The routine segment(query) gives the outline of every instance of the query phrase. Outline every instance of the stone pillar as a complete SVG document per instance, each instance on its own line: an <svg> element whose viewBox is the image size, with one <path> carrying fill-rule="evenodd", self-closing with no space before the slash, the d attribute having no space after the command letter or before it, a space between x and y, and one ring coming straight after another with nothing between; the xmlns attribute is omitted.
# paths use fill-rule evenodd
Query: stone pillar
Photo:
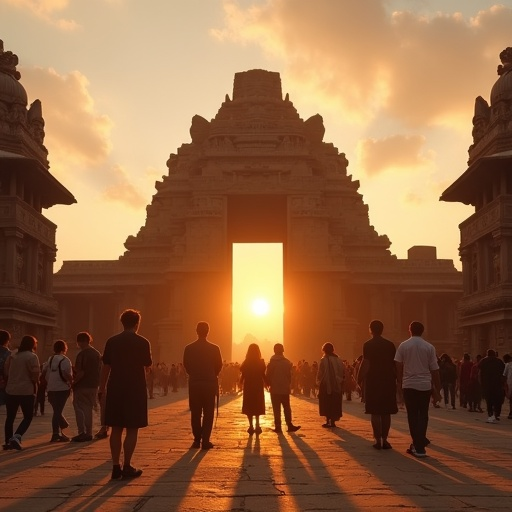
<svg viewBox="0 0 512 512"><path fill-rule="evenodd" d="M5 230L7 255L6 253L6 263L5 267L6 271L6 283L12 285L21 285L24 278L23 274L25 265L27 264L26 260L24 244L24 234L16 228ZM17 277L21 275L21 280Z"/></svg>

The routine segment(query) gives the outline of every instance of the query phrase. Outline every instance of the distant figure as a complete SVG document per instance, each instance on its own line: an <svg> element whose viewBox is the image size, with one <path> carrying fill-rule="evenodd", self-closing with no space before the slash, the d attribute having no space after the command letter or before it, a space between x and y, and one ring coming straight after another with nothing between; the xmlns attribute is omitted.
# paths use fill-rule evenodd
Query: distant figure
<svg viewBox="0 0 512 512"><path fill-rule="evenodd" d="M9 347L10 337L10 333L5 330L0 330L0 406L5 404L6 398L6 394L5 390L7 382L7 379L4 370L5 363L7 359L11 354Z"/></svg>
<svg viewBox="0 0 512 512"><path fill-rule="evenodd" d="M196 329L198 339L185 347L183 358L183 365L189 377L189 405L191 413L191 424L194 440L191 448L201 448L205 450L213 448L210 438L213 425L215 409L215 399L219 396L218 376L222 368L222 360L220 348L207 340L210 325L206 322L198 322Z"/></svg>
<svg viewBox="0 0 512 512"><path fill-rule="evenodd" d="M67 442L71 439L63 432L69 425L68 421L64 416L63 411L70 394L73 376L71 362L66 355L68 347L65 341L61 340L56 340L53 346L54 354L49 359L44 370L46 376L48 400L53 409L52 422L52 436L50 442Z"/></svg>
<svg viewBox="0 0 512 512"><path fill-rule="evenodd" d="M87 332L79 332L76 337L77 346L80 350L76 357L75 366L75 373L73 383L73 405L76 419L78 434L71 439L75 442L84 442L93 440L93 435L92 431L93 423L93 410L96 403L99 383L101 364L101 355L95 348L91 346L92 340L92 336Z"/></svg>
<svg viewBox="0 0 512 512"><path fill-rule="evenodd" d="M274 433L282 434L281 417L281 407L282 407L288 432L297 432L301 427L292 424L292 413L290 403L290 399L292 376L292 364L284 355L284 346L280 343L274 344L274 354L270 359L265 372L265 380L269 387L274 418Z"/></svg>
<svg viewBox="0 0 512 512"><path fill-rule="evenodd" d="M446 408L450 407L448 406L450 400L451 409L456 409L455 404L455 392L457 380L457 368L449 355L445 353L443 353L440 358L440 374L441 386L443 390L443 395L445 407Z"/></svg>
<svg viewBox="0 0 512 512"><path fill-rule="evenodd" d="M494 423L500 420L501 411L504 397L503 384L503 375L505 368L504 362L496 356L496 352L488 348L486 357L482 358L478 364L479 368L479 374L482 392L486 403L488 416L487 423Z"/></svg>
<svg viewBox="0 0 512 512"><path fill-rule="evenodd" d="M396 351L395 345L390 341L382 337L384 326L380 320L373 320L368 327L373 338L363 344L363 357L358 376L359 386L364 389L365 405L365 413L371 415L371 422L375 443L373 447L377 449L391 449L392 447L388 440L391 423L391 414L396 414L398 410L396 398L396 368L394 360Z"/></svg>
<svg viewBox="0 0 512 512"><path fill-rule="evenodd" d="M427 457L425 448L429 443L426 436L429 416L428 414L430 399L432 393L436 401L441 401L439 368L434 347L422 338L424 327L420 322L414 321L409 326L410 338L400 344L396 352L395 358L399 391L403 392L403 398L406 406L409 429L412 440L410 447L407 452L416 457Z"/></svg>
<svg viewBox="0 0 512 512"><path fill-rule="evenodd" d="M242 413L246 415L248 419L249 425L247 432L251 435L255 433L258 435L262 433L259 416L265 414L265 399L264 394L266 365L261 356L261 352L257 344L253 343L249 345L245 359L240 366L240 385L243 390ZM252 424L255 418L255 426Z"/></svg>
<svg viewBox="0 0 512 512"><path fill-rule="evenodd" d="M512 419L512 356L509 354L504 354L503 359L505 366L503 374L503 378L505 390L505 395L509 402L509 410L508 419Z"/></svg>
<svg viewBox="0 0 512 512"><path fill-rule="evenodd" d="M35 400L34 409L34 417L38 416L38 411L41 416L43 416L45 412L46 398L46 391L47 385L46 376L43 372L44 365L41 365L40 368L41 373L39 379L37 388L37 392Z"/></svg>
<svg viewBox="0 0 512 512"><path fill-rule="evenodd" d="M322 350L324 354L320 361L317 376L317 383L319 387L318 400L319 398L319 414L326 417L326 423L322 425L325 428L335 428L338 420L342 417L342 392L344 377L344 366L341 360L334 351L334 346L328 342L323 345Z"/></svg>
<svg viewBox="0 0 512 512"><path fill-rule="evenodd" d="M5 363L4 371L7 378L6 393L5 445L4 449L22 450L22 437L28 429L33 417L34 403L40 371L40 364L36 353L37 347L37 338L26 334L22 339L17 352L8 357ZM17 412L21 406L23 418L13 435L13 430Z"/></svg>
<svg viewBox="0 0 512 512"><path fill-rule="evenodd" d="M470 354L464 353L462 361L459 368L459 380L460 406L464 408L467 407L469 412L473 412L472 405L469 400L470 396L470 383L471 369L473 365Z"/></svg>
<svg viewBox="0 0 512 512"><path fill-rule="evenodd" d="M105 415L105 424L111 427L110 446L113 465L111 479L115 480L135 478L142 474L142 470L134 468L130 463L137 443L138 429L148 426L148 412L145 374L146 368L152 365L151 347L149 341L137 333L141 320L140 312L133 309L126 309L119 318L123 326L123 331L107 340L102 358L103 364L98 392L100 400L106 392ZM124 455L124 462L122 470L120 463L121 449ZM123 442L122 438L123 430L127 431Z"/></svg>

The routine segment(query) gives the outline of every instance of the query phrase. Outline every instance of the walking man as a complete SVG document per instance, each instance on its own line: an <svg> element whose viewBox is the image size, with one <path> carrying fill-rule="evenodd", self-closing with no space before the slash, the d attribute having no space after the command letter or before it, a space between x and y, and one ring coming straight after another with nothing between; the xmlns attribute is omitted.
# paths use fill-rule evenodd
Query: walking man
<svg viewBox="0 0 512 512"><path fill-rule="evenodd" d="M292 413L290 404L290 400L292 373L292 364L284 355L284 346L280 343L274 344L274 354L271 358L266 369L265 378L266 382L270 389L271 400L274 417L274 433L282 434L281 419L281 406L283 409L284 417L287 425L287 432L297 432L301 427L292 424Z"/></svg>
<svg viewBox="0 0 512 512"><path fill-rule="evenodd" d="M220 348L207 340L210 325L206 322L198 322L196 329L198 339L185 347L183 358L183 365L189 377L189 405L191 413L191 424L194 440L191 448L201 448L205 450L213 448L210 438L213 425L215 409L215 400L219 393L218 384L218 376L222 368L222 360Z"/></svg>
<svg viewBox="0 0 512 512"><path fill-rule="evenodd" d="M410 338L400 344L395 355L398 387L403 393L403 397L407 411L408 422L412 443L407 452L416 457L427 457L425 448L429 443L426 435L428 423L428 412L431 394L433 393L436 402L441 401L439 368L434 347L422 338L424 327L420 322L414 321L409 325Z"/></svg>
<svg viewBox="0 0 512 512"><path fill-rule="evenodd" d="M101 363L101 355L95 348L91 346L92 338L88 332L79 332L76 337L77 345L80 350L76 357L74 378L72 386L73 392L73 405L76 419L78 434L71 439L74 442L81 442L92 441L93 411L97 396L99 383Z"/></svg>
<svg viewBox="0 0 512 512"><path fill-rule="evenodd" d="M134 468L130 463L137 443L138 429L148 426L148 412L145 374L146 368L152 365L151 347L149 341L137 333L141 319L140 312L132 309L127 309L121 315L120 320L123 326L123 331L107 340L102 358L103 362L98 397L101 401L106 389L105 424L111 427L110 446L113 465L111 479L116 480L140 477L142 470ZM124 462L122 470L120 463L121 450L123 450ZM123 430L127 431L123 442L122 438Z"/></svg>
<svg viewBox="0 0 512 512"><path fill-rule="evenodd" d="M487 423L494 423L500 420L501 411L504 397L503 380L503 375L505 368L505 363L496 356L496 352L488 348L486 357L482 358L479 364L479 376L482 390L486 403L488 416Z"/></svg>

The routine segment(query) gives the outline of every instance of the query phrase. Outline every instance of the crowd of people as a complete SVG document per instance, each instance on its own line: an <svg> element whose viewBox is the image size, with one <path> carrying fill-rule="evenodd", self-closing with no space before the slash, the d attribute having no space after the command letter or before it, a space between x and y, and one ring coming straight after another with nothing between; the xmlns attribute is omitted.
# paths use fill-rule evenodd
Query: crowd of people
<svg viewBox="0 0 512 512"><path fill-rule="evenodd" d="M79 350L74 363L67 357L68 344L60 339L54 343L52 356L41 365L37 355L37 338L25 334L15 352L9 349L10 333L0 329L0 405L6 405L4 450L21 450L23 437L37 413L44 414L46 395L53 411L51 443L84 442L110 437L113 480L137 478L143 471L132 466L131 461L137 442L138 430L148 425L148 399L153 398L157 387L163 396L188 386L193 441L191 449L213 449L211 439L215 410L221 394L242 393L241 413L247 417L249 436L262 434L260 417L265 414L265 389L270 393L275 434L283 434L282 415L289 434L297 431L302 427L293 423L290 394L318 400L319 416L326 418L321 427L334 430L342 416L343 397L348 401L357 392L371 421L375 449L391 449L389 434L392 417L404 403L412 442L407 452L416 457L425 457L429 441L427 433L429 407L464 408L469 412L484 412L481 403L485 402L488 423L499 422L506 397L509 405L508 419L512 419L512 358L508 353L501 358L490 348L485 356L464 354L462 360L455 360L445 353L438 357L434 347L423 338L424 325L413 321L409 327L410 337L398 346L383 337L384 324L376 319L369 324L371 338L363 344L363 354L351 363L339 357L332 342L323 343L320 362L301 360L295 365L284 356L284 345L277 343L267 365L256 342L249 345L245 359L240 364L223 361L219 347L208 340L209 326L207 322L199 322L196 327L197 339L184 347L183 362L153 364L150 342L138 334L141 317L140 312L129 308L119 317L124 330L107 340L103 354L94 349L92 336L86 331L77 334L76 341ZM70 424L64 414L64 408L71 395L78 434L72 437L64 433ZM93 410L99 407L101 428L93 435ZM15 429L14 424L20 408L23 417Z"/></svg>

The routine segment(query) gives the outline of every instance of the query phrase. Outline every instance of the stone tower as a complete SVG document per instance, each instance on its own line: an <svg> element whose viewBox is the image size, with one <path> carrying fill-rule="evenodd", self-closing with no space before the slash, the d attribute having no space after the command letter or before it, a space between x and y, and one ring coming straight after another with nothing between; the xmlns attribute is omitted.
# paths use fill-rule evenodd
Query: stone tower
<svg viewBox="0 0 512 512"><path fill-rule="evenodd" d="M18 57L9 51L4 51L3 42L0 40L0 282L0 327L11 332L14 347L25 333L34 335L40 340L40 350L44 350L43 345L52 342L57 312L57 303L52 295L53 267L56 251L55 238L56 226L42 215L42 209L58 204L71 204L76 202L73 196L50 174L46 148L43 144L45 136L41 102L37 99L27 109L27 94L20 82L20 74L17 70Z"/></svg>
<svg viewBox="0 0 512 512"><path fill-rule="evenodd" d="M469 149L469 168L441 195L441 200L459 202L474 206L475 213L460 224L461 241L460 251L463 267L464 292L459 307L459 322L464 350L474 355L483 354L487 348L497 349L500 355L512 351L512 48L507 48L500 55L502 64L498 66L498 79L492 88L490 96L490 105L481 97L476 98L473 122L473 143Z"/></svg>
<svg viewBox="0 0 512 512"><path fill-rule="evenodd" d="M214 119L210 121L194 115L190 130L191 142L183 144L167 161L168 174L156 184L156 193L147 209L146 222L137 235L126 239L126 252L115 262L65 262L55 277L55 293L61 307L61 326L64 334L89 326L97 339L118 329L117 313L124 307L140 307L143 315L142 327L154 345L157 361L180 361L184 344L193 337L198 319L212 322L212 339L222 345L224 357L230 359L231 335L232 244L243 242L281 242L284 254L284 341L288 357L318 359L321 343L332 339L343 356L351 359L359 355L362 343L368 336L368 323L373 317L383 318L388 336L406 339L408 322L415 318L429 321L431 335L449 346L453 337L455 304L460 292L460 276L450 260L437 260L435 248L413 247L408 260L399 260L389 252L389 238L378 234L369 222L368 209L358 191L359 183L347 173L348 160L330 143L324 142L324 125L320 114L303 121L287 95L283 97L279 73L262 70L252 70L235 74L232 98L227 95Z"/></svg>

